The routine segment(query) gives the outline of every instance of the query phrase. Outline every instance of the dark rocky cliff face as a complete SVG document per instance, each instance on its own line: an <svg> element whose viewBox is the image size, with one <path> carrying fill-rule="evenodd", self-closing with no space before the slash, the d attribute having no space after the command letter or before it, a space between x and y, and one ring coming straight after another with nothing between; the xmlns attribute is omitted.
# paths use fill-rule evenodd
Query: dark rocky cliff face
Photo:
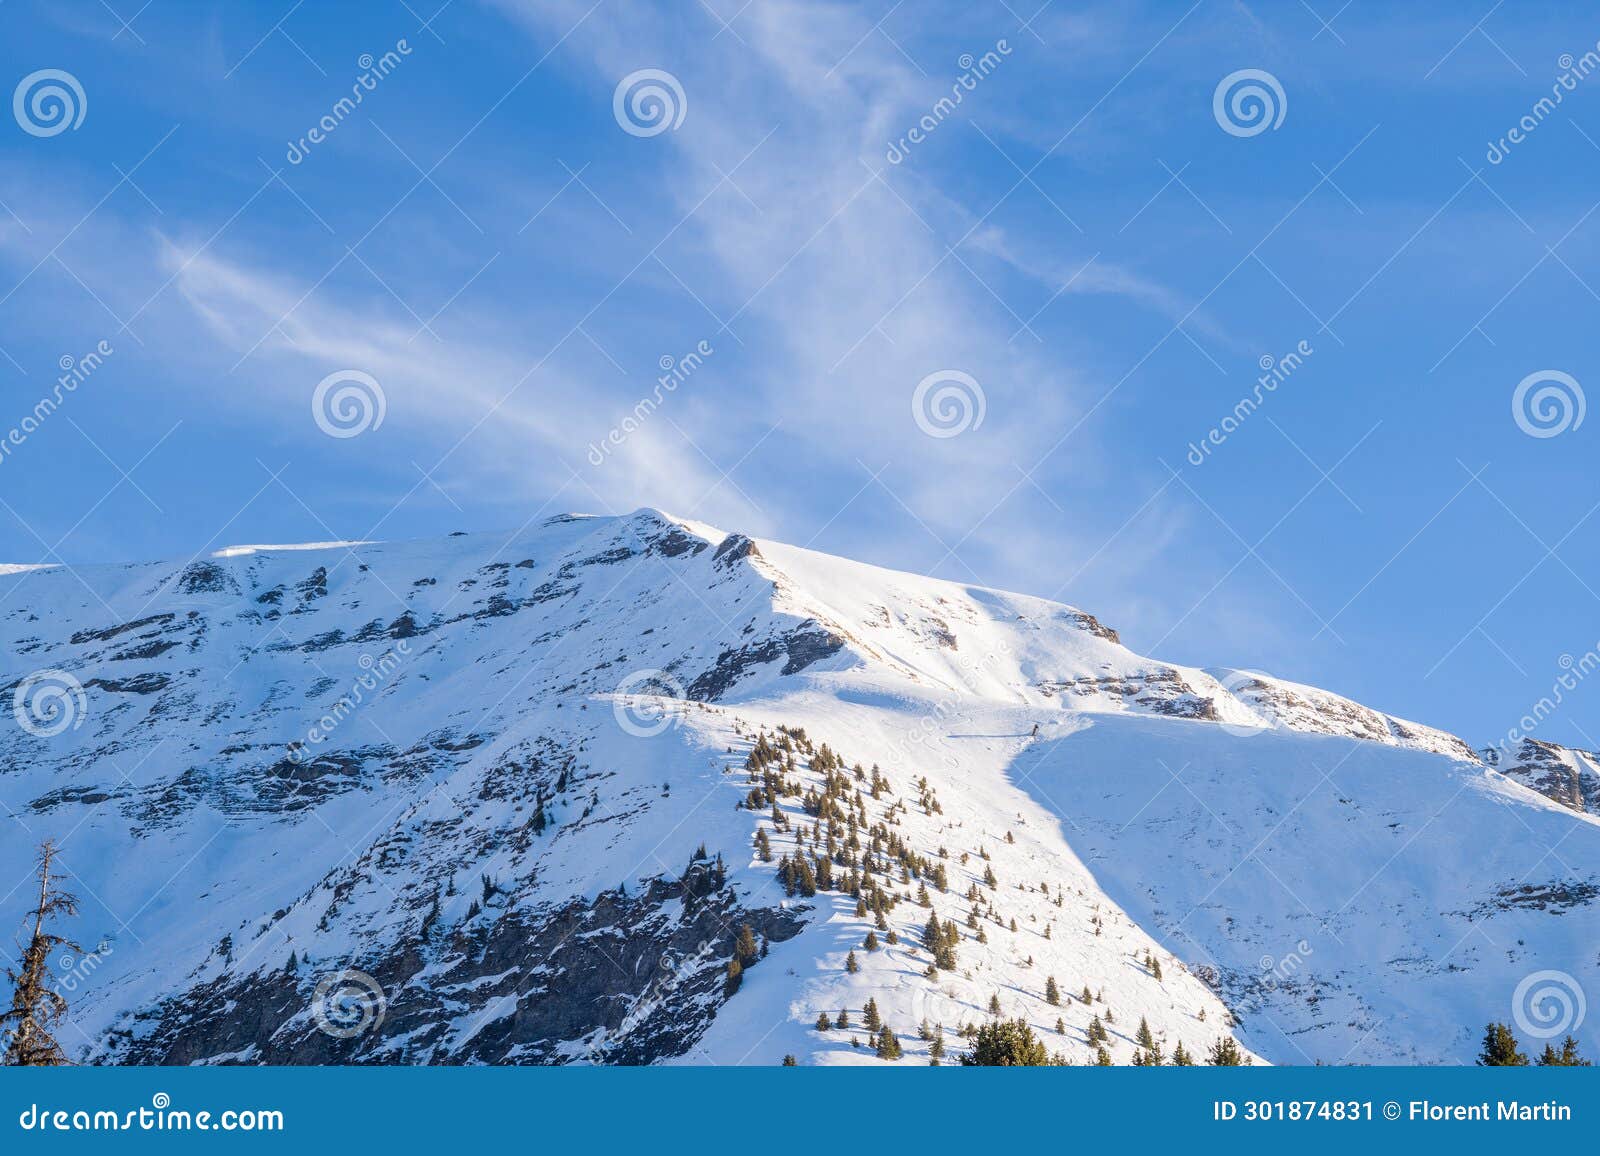
<svg viewBox="0 0 1600 1156"><path fill-rule="evenodd" d="M1600 815L1600 754L1575 750L1528 737L1509 756L1493 750L1485 752L1490 764L1507 776L1576 811Z"/></svg>
<svg viewBox="0 0 1600 1156"><path fill-rule="evenodd" d="M740 927L748 925L759 942L780 943L796 934L804 922L805 908L744 909L730 887L715 888L714 869L702 862L677 880L655 879L637 896L616 891L549 910L496 912L493 902L465 925L446 931L419 924L416 936L380 958L350 961L350 969L323 970L300 964L240 977L228 972L142 1012L115 1033L109 1060L125 1064L263 1063L288 1064L568 1063L643 1064L688 1053L727 997L725 971Z"/></svg>
<svg viewBox="0 0 1600 1156"><path fill-rule="evenodd" d="M0 726L0 805L42 831L72 832L106 862L136 863L150 877L147 891L96 913L113 939L133 912L141 927L119 939L114 964L74 1006L105 996L110 1009L79 1060L133 1063L645 1063L689 1050L716 1013L735 934L744 923L772 945L796 935L804 912L706 879L706 864L677 875L687 840L742 857L755 824L675 811L674 784L703 796L722 781L707 752L649 739L677 716L839 657L846 643L826 622L771 612L772 581L750 539L707 540L672 520L647 511L622 519L555 518L519 536L308 551L247 548L208 560L35 574L25 592L50 610L38 615L20 598L0 608L0 686L8 706L22 681L43 670L76 685L59 735ZM349 969L371 978L323 989L360 1021L381 993L382 1013L353 1035L328 1034L315 1019L319 986ZM109 993L126 980L139 994Z"/></svg>
<svg viewBox="0 0 1600 1156"><path fill-rule="evenodd" d="M1071 607L865 568L644 513L618 519L557 518L517 534L313 549L238 547L209 560L0 575L0 703L47 674L16 726L0 726L0 807L39 837L62 836L85 909L71 930L95 966L72 968L70 1044L76 1063L639 1064L679 1057L724 1063L879 1062L872 1043L818 1019L875 1000L915 1063L929 1044L919 1025L979 1020L997 988L1082 1062L1092 1010L1042 1002L1044 977L1107 987L1118 1013L1172 1039L1226 1022L1227 1002L1319 1037L1330 1060L1397 1036L1385 1059L1459 1059L1457 971L1479 990L1513 988L1541 951L1571 971L1593 960L1594 826L1456 759L1460 742L1326 693L1243 672L1179 668L1125 652L1110 629ZM1295 798L1296 848L1272 863L1312 896L1336 933L1295 952L1309 967L1263 978L1258 960L1299 941L1307 908L1275 884L1212 903L1204 891L1272 831ZM1576 808L1594 806L1592 757L1537 743L1506 772ZM1147 963L1168 913L1193 909L1216 924L1180 929L1217 960L1214 992L1163 953L1164 979ZM1425 886L1384 888L1380 870L1424 830L1412 857L1445 865ZM961 937L962 969L925 969L928 905ZM1578 869L1571 878L1529 874L1521 843L1532 831ZM1327 737L1367 739L1334 789L1317 778L1343 756ZM0 867L14 880L28 875L32 848L0 839ZM1499 959L1461 924L1485 919L1517 955ZM1437 825L1435 782L1471 785ZM1152 766L1162 773L1122 811L1117 790ZM1279 734L1234 736L1241 704ZM1022 792L1040 768L1060 776L1034 800ZM1358 867L1372 862L1338 894L1322 875ZM1182 792L1159 789L1198 750ZM818 883L810 899L794 864L804 854ZM750 973L734 991L727 967L736 950ZM1147 911L1123 915L1107 879ZM1435 968L1427 944L1463 945ZM15 927L24 899L14 895L0 919Z"/></svg>

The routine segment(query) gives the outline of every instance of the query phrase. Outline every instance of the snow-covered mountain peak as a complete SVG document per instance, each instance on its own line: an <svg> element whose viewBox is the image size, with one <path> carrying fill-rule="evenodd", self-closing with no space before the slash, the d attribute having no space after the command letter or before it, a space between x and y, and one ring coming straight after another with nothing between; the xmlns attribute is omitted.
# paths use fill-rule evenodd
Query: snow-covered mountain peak
<svg viewBox="0 0 1600 1156"><path fill-rule="evenodd" d="M81 941L106 943L103 966L73 1004L85 1055L144 1061L744 1061L879 1062L857 1026L869 999L917 1061L1000 1005L1074 1062L1131 1061L1141 1020L1165 1050L1199 1051L1234 1031L1261 1057L1284 1062L1459 1058L1485 1018L1538 962L1585 971L1600 880L1600 823L1483 766L1459 740L1313 688L1233 668L1202 670L1138 655L1089 612L1043 599L883 569L645 509L622 516L556 515L515 531L414 541L241 547L166 562L29 570L0 575L0 691L18 701L17 727L0 728L0 804L40 836L56 834L87 901ZM313 1008L323 981L352 967L379 986L390 1010L381 1028L352 1040L320 1031ZM745 925L765 948L734 984L725 973ZM27 840L0 843L0 870L26 875ZM929 917L955 960L929 948ZM851 1028L816 1026L845 1008Z"/></svg>

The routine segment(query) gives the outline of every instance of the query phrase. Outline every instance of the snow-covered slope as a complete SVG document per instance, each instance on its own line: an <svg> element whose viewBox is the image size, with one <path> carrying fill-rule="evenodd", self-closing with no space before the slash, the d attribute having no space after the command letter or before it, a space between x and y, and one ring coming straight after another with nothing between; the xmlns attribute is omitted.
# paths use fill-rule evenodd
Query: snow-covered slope
<svg viewBox="0 0 1600 1156"><path fill-rule="evenodd" d="M559 517L514 535L460 535L432 542L238 547L187 562L0 572L0 690L19 703L18 725L0 728L0 802L15 819L0 849L4 918L21 918L33 844L58 837L84 907L74 934L90 952L62 970L74 1013L65 1042L82 1058L131 1062L736 1062L877 1063L860 1018L871 999L913 1063L1000 1005L1073 1062L1094 1062L1090 1025L1104 1025L1113 1062L1131 1062L1141 1018L1164 1048L1200 1053L1227 1033L1270 1062L1461 1062L1528 973L1556 969L1593 986L1600 825L1483 766L1461 740L1313 689L1241 671L1191 669L1137 656L1089 613L1033 598L896 573L645 511L621 518ZM932 968L922 933L931 913L957 929L954 968ZM792 856L832 873L833 888L784 887L776 868ZM760 949L733 983L726 968L745 925ZM844 1008L852 1026L818 1030Z"/></svg>

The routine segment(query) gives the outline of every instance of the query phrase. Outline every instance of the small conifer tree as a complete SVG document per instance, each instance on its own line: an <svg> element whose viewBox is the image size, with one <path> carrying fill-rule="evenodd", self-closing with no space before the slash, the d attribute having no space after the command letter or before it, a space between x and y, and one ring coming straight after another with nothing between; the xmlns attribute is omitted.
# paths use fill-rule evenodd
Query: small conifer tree
<svg viewBox="0 0 1600 1156"><path fill-rule="evenodd" d="M1486 1028L1483 1047L1477 1062L1481 1066L1526 1066L1528 1062L1527 1057L1519 1051L1517 1042L1509 1027L1502 1023L1489 1023Z"/></svg>
<svg viewBox="0 0 1600 1156"><path fill-rule="evenodd" d="M1211 1066L1247 1066L1251 1063L1231 1037L1224 1036L1211 1048L1207 1058Z"/></svg>
<svg viewBox="0 0 1600 1156"><path fill-rule="evenodd" d="M1154 1049L1155 1045L1153 1034L1146 1019L1142 1017L1136 1035L1136 1040L1139 1045L1147 1050Z"/></svg>
<svg viewBox="0 0 1600 1156"><path fill-rule="evenodd" d="M1591 1062L1581 1057L1577 1041L1570 1035L1565 1037L1559 1052L1552 1044L1547 1042L1543 1052L1537 1062L1538 1066L1591 1066Z"/></svg>
<svg viewBox="0 0 1600 1156"><path fill-rule="evenodd" d="M751 927L746 923L741 928L736 938L734 949L734 954L743 966L747 967L759 958L759 950Z"/></svg>

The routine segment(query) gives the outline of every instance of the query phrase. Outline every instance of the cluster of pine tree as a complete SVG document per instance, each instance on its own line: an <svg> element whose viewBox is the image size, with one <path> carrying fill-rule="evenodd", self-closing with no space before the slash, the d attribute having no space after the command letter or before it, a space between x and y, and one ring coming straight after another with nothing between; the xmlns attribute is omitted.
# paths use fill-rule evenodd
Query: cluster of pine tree
<svg viewBox="0 0 1600 1156"><path fill-rule="evenodd" d="M1210 1049L1207 1062L1212 1066L1249 1066L1253 1062L1242 1051L1231 1037L1224 1036Z"/></svg>
<svg viewBox="0 0 1600 1156"><path fill-rule="evenodd" d="M873 922L859 946L846 952L845 971L860 972L862 953L871 954L899 938L888 919L899 903L912 898L909 888L915 882L915 904L927 910L919 943L929 954L928 977L957 969L962 933L953 919L941 919L935 907L935 895L948 892L948 851L940 846L936 856L920 853L895 829L908 809L879 767L850 766L825 743L813 743L802 728L779 726L775 734L759 731L744 763L749 785L740 806L771 817L753 836L758 860L773 864L787 895L810 898L823 891L854 897L856 916ZM1066 1063L1064 1056L1052 1055L1023 1019L1006 1019L997 991L989 1000L990 1023L960 1026L971 1045L960 1061L967 1065L1000 1066ZM986 924L1018 932L1017 920L1004 918L994 903L1002 888L986 847L974 853L982 861L981 880L968 886L966 926L975 941L987 944ZM901 1057L899 1037L884 1022L875 1000L869 1000L862 1017L867 1039L852 1036L851 1045L868 1047L887 1060ZM1168 1059L1146 1022L1141 1020L1133 1058L1135 1065L1195 1065L1195 1057L1180 1042ZM1093 1015L1086 1034L1097 1064L1111 1065L1111 1011ZM1208 1051L1207 1063L1233 1067L1250 1062L1232 1038L1224 1036ZM926 777L915 780L916 804L925 816L943 813ZM819 1011L815 1030L825 1032L852 1027L846 1010L834 1018ZM1070 1000L1053 974L1045 979L1043 1000L1054 1007ZM932 1064L944 1059L943 1028L931 1038L923 1026ZM1162 979L1161 962L1151 950L1135 956L1157 982ZM774 836L792 836L792 849L775 855ZM1087 1006L1097 999L1087 984L1076 998ZM1095 912L1089 921L1099 935L1103 919ZM1065 889L1057 887L1054 905L1064 906ZM1037 889L1048 898L1051 885L1042 882ZM1065 1021L1057 1020L1058 1035L1066 1032ZM1048 922L1041 933L1048 940L1052 933ZM801 816L791 814L797 800Z"/></svg>
<svg viewBox="0 0 1600 1156"><path fill-rule="evenodd" d="M775 873L788 895L810 898L821 892L839 892L856 898L858 916L872 915L877 931L889 931L887 915L902 897L886 885L897 877L902 884L919 879L918 903L932 907L928 884L943 892L949 884L946 865L914 850L889 822L904 802L891 804L888 817L875 823L868 814L868 800L882 800L893 791L879 768L846 767L842 758L825 744L813 745L801 728L779 727L776 739L761 731L744 764L751 786L741 805L751 810L768 811L774 832L794 832L794 850L781 856ZM764 863L773 860L772 839L764 826L754 836L757 855ZM938 801L924 778L920 784L923 810L937 813ZM811 822L792 822L781 801L794 798ZM820 786L805 783L800 759L805 758L809 772L822 775Z"/></svg>
<svg viewBox="0 0 1600 1156"><path fill-rule="evenodd" d="M724 994L729 997L737 992L742 984L743 973L766 955L768 949L764 939L758 946L753 930L748 924L743 924L736 936L732 955L726 966L726 977L724 987Z"/></svg>
<svg viewBox="0 0 1600 1156"><path fill-rule="evenodd" d="M960 940L960 934L954 922L949 919L941 923L935 914L930 914L923 929L923 945L931 953L933 961L932 968L939 970L955 970L957 966L956 947Z"/></svg>
<svg viewBox="0 0 1600 1156"><path fill-rule="evenodd" d="M1018 1018L1010 1020L997 1020L979 1027L973 1037L971 1048L958 1058L963 1066L1038 1066L1065 1065L1069 1062L1060 1053L1052 1054L1037 1037L1025 1019Z"/></svg>
<svg viewBox="0 0 1600 1156"><path fill-rule="evenodd" d="M884 1022L875 999L869 998L862 1012L862 1026L867 1030L869 1043L879 1058L887 1060L899 1060L904 1053L896 1033ZM831 1020L826 1012L820 1013L816 1025L818 1032L825 1032L837 1029L849 1029L852 1025L848 1009L842 1009L835 1020ZM853 1046L860 1046L859 1038L852 1038ZM939 1050L942 1055L942 1042Z"/></svg>
<svg viewBox="0 0 1600 1156"><path fill-rule="evenodd" d="M1529 1066L1529 1061L1508 1025L1492 1021L1486 1027L1483 1045L1477 1063L1481 1066ZM1591 1066L1591 1062L1580 1055L1578 1042L1569 1034L1558 1049L1548 1041L1536 1062L1536 1066Z"/></svg>

